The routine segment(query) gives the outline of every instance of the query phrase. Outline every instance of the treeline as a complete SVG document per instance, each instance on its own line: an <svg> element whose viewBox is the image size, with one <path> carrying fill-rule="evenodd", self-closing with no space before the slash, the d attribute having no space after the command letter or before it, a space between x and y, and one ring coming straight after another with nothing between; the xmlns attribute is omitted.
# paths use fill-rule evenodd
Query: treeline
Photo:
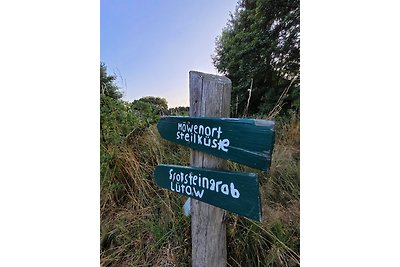
<svg viewBox="0 0 400 267"><path fill-rule="evenodd" d="M283 115L294 112L298 113L300 104L300 82L299 78L300 52L300 0L240 0L234 13L216 41L216 48L213 62L218 71L230 78L232 82L231 116L241 116L250 114L259 114L273 116L278 114Z"/></svg>

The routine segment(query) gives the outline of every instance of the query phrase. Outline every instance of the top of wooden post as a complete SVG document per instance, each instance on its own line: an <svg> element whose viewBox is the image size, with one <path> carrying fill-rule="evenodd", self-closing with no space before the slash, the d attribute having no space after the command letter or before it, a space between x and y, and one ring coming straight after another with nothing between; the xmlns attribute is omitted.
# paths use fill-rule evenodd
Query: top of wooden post
<svg viewBox="0 0 400 267"><path fill-rule="evenodd" d="M197 76L204 79L211 81L213 81L223 83L231 84L231 80L228 78L224 76L216 75L205 73L204 73L197 71L190 71L189 73L189 77L193 77Z"/></svg>
<svg viewBox="0 0 400 267"><path fill-rule="evenodd" d="M231 90L232 84L229 78L222 76L204 73L196 71L190 71L189 74L190 106L190 116L197 117L229 117L230 113L230 106Z"/></svg>

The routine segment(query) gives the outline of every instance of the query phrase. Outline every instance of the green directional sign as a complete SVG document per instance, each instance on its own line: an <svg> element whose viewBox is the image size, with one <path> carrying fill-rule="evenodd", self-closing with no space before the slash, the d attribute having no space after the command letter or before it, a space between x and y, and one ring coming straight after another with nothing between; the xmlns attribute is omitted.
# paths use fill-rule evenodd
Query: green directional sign
<svg viewBox="0 0 400 267"><path fill-rule="evenodd" d="M161 136L165 139L176 143L182 145L188 146L194 149L211 154L215 156L249 166L257 169L268 170L271 163L271 159L275 136L275 125L273 121L266 120L248 119L224 118L189 117L172 116L161 118L157 126Z"/></svg>
<svg viewBox="0 0 400 267"><path fill-rule="evenodd" d="M188 167L173 165L169 165L159 164L154 172L156 183L161 187L169 190L198 200L255 220L261 221L261 211L258 176L253 173L232 172L206 169L194 167Z"/></svg>

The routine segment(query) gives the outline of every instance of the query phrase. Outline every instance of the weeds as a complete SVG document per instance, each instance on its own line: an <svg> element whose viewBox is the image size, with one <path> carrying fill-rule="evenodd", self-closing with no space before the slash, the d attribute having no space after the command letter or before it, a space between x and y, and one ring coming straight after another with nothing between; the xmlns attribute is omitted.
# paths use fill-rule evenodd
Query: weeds
<svg viewBox="0 0 400 267"><path fill-rule="evenodd" d="M103 138L113 137L113 142L101 142L101 229L100 233L101 247L101 266L190 266L191 258L190 218L184 216L182 209L186 197L158 188L152 175L157 164L164 163L182 165L189 165L189 149L161 139L154 124L150 123L150 127L143 127L138 131L124 139L115 140L117 135L107 135ZM255 172L259 174L263 212L263 221L258 223L240 216L228 213L227 226L228 266L299 266L300 257L299 204L300 195L299 168L299 124L298 117L294 116L289 120L277 119L277 136L270 172L261 172L233 163L228 163L228 168L233 171L245 171ZM114 115L124 120L124 116Z"/></svg>

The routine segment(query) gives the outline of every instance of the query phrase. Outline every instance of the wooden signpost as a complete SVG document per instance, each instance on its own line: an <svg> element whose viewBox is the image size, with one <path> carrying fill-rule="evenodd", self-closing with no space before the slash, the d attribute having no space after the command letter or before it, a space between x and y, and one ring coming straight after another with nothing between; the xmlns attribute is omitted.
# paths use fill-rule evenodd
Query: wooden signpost
<svg viewBox="0 0 400 267"><path fill-rule="evenodd" d="M161 136L165 139L191 148L191 167L161 164L156 169L154 173L157 184L162 187L191 198L192 266L226 266L227 253L226 244L226 228L224 220L224 209L255 220L261 221L261 210L258 178L256 174L224 171L227 159L232 161L262 170L269 170L275 137L275 127L274 122L265 120L243 119L236 119L230 118L231 81L226 77L190 71L189 76L190 102L190 117L162 117L157 126Z"/></svg>
<svg viewBox="0 0 400 267"><path fill-rule="evenodd" d="M169 190L201 201L255 220L261 221L261 213L259 187L259 183L257 175L253 173L233 172L210 170L202 168L178 166L174 165L168 165L160 164L156 169L154 173L156 183L161 187Z"/></svg>
<svg viewBox="0 0 400 267"><path fill-rule="evenodd" d="M267 170L271 162L271 155L273 150L275 131L275 125L273 121L265 120L248 119L214 118L178 117L162 117L157 126L161 136L165 139L181 145L185 145L200 151L255 168L263 170Z"/></svg>

